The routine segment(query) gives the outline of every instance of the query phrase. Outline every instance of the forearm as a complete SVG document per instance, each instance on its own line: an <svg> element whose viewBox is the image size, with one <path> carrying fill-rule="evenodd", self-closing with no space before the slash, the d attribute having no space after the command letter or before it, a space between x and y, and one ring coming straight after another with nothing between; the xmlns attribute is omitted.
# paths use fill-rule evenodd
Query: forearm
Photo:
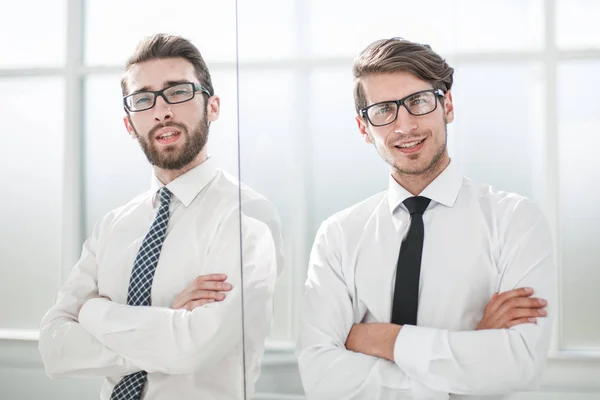
<svg viewBox="0 0 600 400"><path fill-rule="evenodd" d="M242 307L229 307L226 315L224 311L211 305L207 305L197 308L193 311L177 310L161 307L139 307L117 304L104 299L92 299L85 304L79 316L82 326L96 339L109 348L124 357L132 360L144 370L148 372L161 372L167 374L183 374L192 372L203 365L207 365L218 360L214 359L219 354L223 356L223 352L207 351L207 349L230 349L239 341L237 337L241 335L241 326L236 326L236 321L241 322L241 315L235 310Z"/></svg>
<svg viewBox="0 0 600 400"><path fill-rule="evenodd" d="M431 389L445 391L452 393L472 395L482 395L503 394L536 388L544 365L549 344L549 338L543 337L536 341L534 329L540 329L533 324L528 324L512 329L488 330L472 332L455 332L421 327L405 326L400 333L394 351L395 363L410 376Z"/></svg>
<svg viewBox="0 0 600 400"><path fill-rule="evenodd" d="M126 375L141 370L132 363L104 345L92 336L75 321L65 318L60 318L44 324L40 332L39 349L47 375L51 378L91 376L111 376Z"/></svg>
<svg viewBox="0 0 600 400"><path fill-rule="evenodd" d="M397 325L381 323L355 324L350 333L347 343L349 349L367 355L393 361L412 378L434 390L462 394L498 394L533 388L545 359L547 343L543 341L538 342L538 348L531 349L527 344L521 332L517 330L492 330L472 332L455 332L411 326L401 327ZM529 330L538 328L532 325ZM520 328L527 330L526 326Z"/></svg>
<svg viewBox="0 0 600 400"><path fill-rule="evenodd" d="M98 234L98 224L92 236L84 243L80 259L71 271L66 281L59 290L56 303L46 314L41 321L40 336L38 346L47 375L53 378L79 376L117 376L136 372L141 369L129 360L104 345L88 333L78 322L78 313L81 307L88 299L99 297L97 283L97 265L95 255L95 250Z"/></svg>
<svg viewBox="0 0 600 400"><path fill-rule="evenodd" d="M353 351L372 356L385 359L394 362L394 348L396 340L402 326L388 323L360 323L353 326L349 334L346 344L347 349Z"/></svg>
<svg viewBox="0 0 600 400"><path fill-rule="evenodd" d="M308 398L323 399L363 399L367 398L375 400L382 398L385 386L388 390L407 391L411 387L408 379L397 366L389 361L339 348L322 346L310 348L300 352L298 359L303 385Z"/></svg>
<svg viewBox="0 0 600 400"><path fill-rule="evenodd" d="M553 322L557 308L555 263L553 257L553 247L551 233L541 211L529 202L521 201L516 207L510 220L503 220L500 235L503 248L497 265L501 273L497 291L501 292L521 287L532 287L537 296L547 300L547 318L538 318L536 324L529 323L517 325L509 329L498 329L455 332L424 327L404 326L398 335L394 350L394 361L405 373L430 388L459 394L476 395L506 394L518 391L537 389L546 363L551 338Z"/></svg>
<svg viewBox="0 0 600 400"><path fill-rule="evenodd" d="M223 238L217 242L223 248L216 248L212 258L207 261L210 265L224 265L222 272L227 274L233 288L222 301L206 304L191 311L161 307L141 307L119 304L103 299L91 299L82 308L78 317L85 329L106 346L134 362L146 371L170 374L184 374L211 367L233 351L240 351L243 337L242 320L242 310L252 319L248 321L246 335L253 348L258 348L257 342L264 342L272 311L266 305L271 304L277 268L273 241L265 225L244 219L244 307L242 307L242 285L240 273L239 247L234 251L239 241L232 238Z"/></svg>

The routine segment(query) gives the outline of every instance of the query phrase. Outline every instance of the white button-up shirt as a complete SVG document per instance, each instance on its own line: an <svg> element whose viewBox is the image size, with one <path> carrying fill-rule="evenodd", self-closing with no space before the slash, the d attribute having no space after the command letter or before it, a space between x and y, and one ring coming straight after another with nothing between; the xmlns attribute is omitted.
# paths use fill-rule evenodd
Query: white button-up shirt
<svg viewBox="0 0 600 400"><path fill-rule="evenodd" d="M100 399L109 400L113 388L125 375L142 370L149 372L143 400L243 399L241 262L243 262L246 362L246 394L251 395L260 371L260 361L271 326L273 290L277 276L283 265L283 246L279 221L274 208L266 199L216 167L211 158L166 185L172 193L167 233L156 269L151 292L151 307L128 306L127 299L129 280L137 252L156 214L159 204L156 193L163 185L154 177L151 189L123 206L109 213L96 225L90 238L84 242L82 256L59 291L56 303L42 320L39 348L49 377L106 376ZM212 273L225 273L233 287L224 300L202 306L191 311L170 309L175 297L197 277ZM240 215L240 190L243 208Z"/></svg>
<svg viewBox="0 0 600 400"><path fill-rule="evenodd" d="M301 318L301 331L298 349L300 371L308 399L500 399L509 393L536 388L545 365L552 335L553 319L557 309L555 264L551 231L540 208L522 196L495 190L491 186L462 177L454 164L450 165L420 194L432 200L423 216L425 233L420 278L417 326L403 326L395 342L394 362L346 350L345 342L353 323L390 322L397 261L401 242L410 224L410 215L402 202L411 195L390 176L389 189L329 218L319 228L312 251ZM522 324L509 329L475 331L494 292L502 292L521 287L533 287L535 296L548 300L548 317L538 319L537 324Z"/></svg>

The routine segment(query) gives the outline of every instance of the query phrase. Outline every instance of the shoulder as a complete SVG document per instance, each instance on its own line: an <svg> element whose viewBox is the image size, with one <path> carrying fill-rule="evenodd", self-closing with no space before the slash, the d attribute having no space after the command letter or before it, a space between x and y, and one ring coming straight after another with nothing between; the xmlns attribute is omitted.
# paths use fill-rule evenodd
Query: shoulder
<svg viewBox="0 0 600 400"><path fill-rule="evenodd" d="M104 214L95 224L94 230L99 232L112 227L127 217L132 215L141 207L151 204L153 193L150 191L146 191L135 197L125 204L115 208Z"/></svg>
<svg viewBox="0 0 600 400"><path fill-rule="evenodd" d="M250 186L240 181L235 177L225 171L219 169L215 188L218 192L220 202L227 202L234 206L237 211L241 205L241 212L243 216L257 219L264 222L278 221L279 217L274 204L263 195Z"/></svg>
<svg viewBox="0 0 600 400"><path fill-rule="evenodd" d="M490 215L503 230L525 230L534 225L541 224L547 225L547 219L540 205L533 200L523 195L513 192L498 189L489 184L467 178L464 179L464 188L470 197L476 201L484 214Z"/></svg>
<svg viewBox="0 0 600 400"><path fill-rule="evenodd" d="M357 230L362 230L372 216L382 207L388 207L388 200L387 191L383 191L334 214L322 222L319 233L331 232L335 231L342 235L346 232L353 232Z"/></svg>

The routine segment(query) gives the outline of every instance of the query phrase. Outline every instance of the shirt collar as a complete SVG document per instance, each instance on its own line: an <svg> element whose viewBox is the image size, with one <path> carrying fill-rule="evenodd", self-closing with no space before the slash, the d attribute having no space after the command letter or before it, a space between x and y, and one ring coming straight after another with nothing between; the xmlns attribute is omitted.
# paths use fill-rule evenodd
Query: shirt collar
<svg viewBox="0 0 600 400"><path fill-rule="evenodd" d="M217 170L212 159L210 157L202 163L178 177L166 185L166 186L173 194L187 208L194 199L202 190L217 174ZM152 174L151 183L151 190L154 195L158 190L164 186L162 182L157 178L155 174Z"/></svg>
<svg viewBox="0 0 600 400"><path fill-rule="evenodd" d="M463 177L454 162L450 162L448 166L418 195L429 198L433 201L449 207L453 207L463 182ZM404 200L413 195L400 185L396 181L390 173L389 180L389 187L388 194L390 211L392 215Z"/></svg>

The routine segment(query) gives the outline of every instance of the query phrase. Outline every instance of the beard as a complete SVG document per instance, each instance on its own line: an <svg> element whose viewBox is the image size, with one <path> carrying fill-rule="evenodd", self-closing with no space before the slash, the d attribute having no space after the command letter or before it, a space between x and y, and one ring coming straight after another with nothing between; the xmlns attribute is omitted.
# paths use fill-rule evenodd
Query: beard
<svg viewBox="0 0 600 400"><path fill-rule="evenodd" d="M431 160L424 165L420 166L402 166L395 162L393 156L386 156L384 148L380 150L377 146L375 139L371 133L369 133L371 139L374 144L376 149L379 154L392 168L395 173L399 173L405 175L411 175L413 176L424 175L435 172L447 149L447 122L444 116L444 132L443 141L435 150L435 152ZM413 155L408 155L408 158L412 160L417 160L422 155L417 154ZM415 138L423 136L421 135L415 135ZM429 135L430 139L434 136L433 135Z"/></svg>
<svg viewBox="0 0 600 400"><path fill-rule="evenodd" d="M443 142L439 144L439 145L435 150L434 156L431 159L427 164L420 167L403 167L398 165L392 161L390 164L395 172L402 174L409 175L421 175L430 173L435 171L437 167L444 155L446 151L447 147L447 125L444 125L444 131ZM417 159L420 155L409 155L410 160Z"/></svg>
<svg viewBox="0 0 600 400"><path fill-rule="evenodd" d="M203 117L189 132L185 126L179 123L173 122L168 122L155 126L148 134L147 138L139 135L132 123L132 125L140 146L151 165L167 170L178 170L183 168L194 160L207 143L208 137L209 125L206 119L206 110ZM156 132L160 129L168 126L175 127L180 130L183 141L183 145L159 146L153 139Z"/></svg>

